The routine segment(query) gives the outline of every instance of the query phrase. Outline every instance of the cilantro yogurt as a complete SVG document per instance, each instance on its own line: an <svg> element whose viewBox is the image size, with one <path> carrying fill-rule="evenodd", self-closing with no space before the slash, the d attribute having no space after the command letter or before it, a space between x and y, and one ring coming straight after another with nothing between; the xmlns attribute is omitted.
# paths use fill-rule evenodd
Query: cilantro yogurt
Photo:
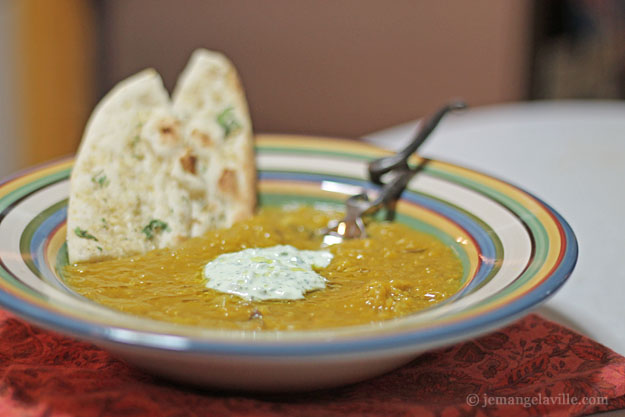
<svg viewBox="0 0 625 417"><path fill-rule="evenodd" d="M206 287L226 293L237 295L249 300L288 300L303 299L306 292L326 288L326 279L313 270L313 267L324 268L329 265L333 257L332 253L326 250L299 250L289 245L278 245L273 247L245 249L237 252L222 254L206 264L202 275L207 279Z"/></svg>

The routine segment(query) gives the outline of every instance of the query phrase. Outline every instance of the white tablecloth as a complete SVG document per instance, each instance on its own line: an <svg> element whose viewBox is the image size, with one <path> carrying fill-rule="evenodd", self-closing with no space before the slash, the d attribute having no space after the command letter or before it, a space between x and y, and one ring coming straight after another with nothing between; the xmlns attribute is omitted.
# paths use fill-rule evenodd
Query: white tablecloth
<svg viewBox="0 0 625 417"><path fill-rule="evenodd" d="M452 162L490 174L524 188L550 204L568 221L576 234L579 244L579 259L575 270L569 280L557 294L537 310L543 316L569 326L625 356L625 102L578 102L566 101L527 103L477 108L448 116L423 146L420 152L423 156ZM366 140L387 148L398 149L409 139L416 126L416 121L365 136Z"/></svg>

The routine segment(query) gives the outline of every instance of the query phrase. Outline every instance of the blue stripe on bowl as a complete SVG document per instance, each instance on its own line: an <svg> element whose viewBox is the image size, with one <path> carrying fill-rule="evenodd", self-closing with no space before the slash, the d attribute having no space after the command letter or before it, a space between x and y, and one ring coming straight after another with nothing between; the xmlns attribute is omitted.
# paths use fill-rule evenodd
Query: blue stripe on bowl
<svg viewBox="0 0 625 417"><path fill-rule="evenodd" d="M30 245L30 252L32 261L39 272L39 276L48 283L61 290L68 291L67 287L59 281L54 270L45 262L45 254L46 244L52 232L66 221L67 215L67 206L62 206L60 209L54 212L46 219L45 219L33 233Z"/></svg>

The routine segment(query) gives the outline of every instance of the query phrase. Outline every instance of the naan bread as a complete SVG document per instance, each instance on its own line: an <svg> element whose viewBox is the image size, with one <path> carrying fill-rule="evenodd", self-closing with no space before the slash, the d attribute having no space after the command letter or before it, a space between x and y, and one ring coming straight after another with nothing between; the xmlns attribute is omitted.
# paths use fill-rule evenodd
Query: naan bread
<svg viewBox="0 0 625 417"><path fill-rule="evenodd" d="M251 216L255 203L255 169L252 138L252 128L243 91L235 69L228 59L215 52L200 50L195 52L180 78L171 102L158 74L152 70L146 70L118 84L95 109L87 126L72 173L67 226L68 259L73 263L125 256L176 245L188 238L198 236L213 228L230 227L234 222Z"/></svg>
<svg viewBox="0 0 625 417"><path fill-rule="evenodd" d="M254 161L251 122L243 89L235 69L228 59L222 55L198 49L192 56L189 64L180 76L173 94L173 111L182 122L184 134L197 151L199 158L207 163L200 170L206 169L202 176L210 186L206 190L208 199L214 208L200 204L193 206L193 216L199 218L212 217L209 221L195 223L191 236L201 235L216 225L220 227L228 227L234 222L251 216L256 200L255 180L256 172Z"/></svg>

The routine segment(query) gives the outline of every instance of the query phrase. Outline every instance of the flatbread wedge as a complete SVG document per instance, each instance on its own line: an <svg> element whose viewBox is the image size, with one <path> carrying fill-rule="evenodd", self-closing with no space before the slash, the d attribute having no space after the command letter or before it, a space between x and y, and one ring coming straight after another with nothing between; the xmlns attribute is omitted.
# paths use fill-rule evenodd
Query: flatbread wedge
<svg viewBox="0 0 625 417"><path fill-rule="evenodd" d="M118 84L95 109L87 125L72 173L67 225L68 260L73 263L120 257L141 253L154 249L175 246L190 237L200 236L210 229L226 227L253 214L256 198L255 183L256 171L253 152L252 126L246 102L236 70L230 61L221 54L205 50L197 50L177 83L172 102L163 86L160 76L153 70L145 70Z"/></svg>

